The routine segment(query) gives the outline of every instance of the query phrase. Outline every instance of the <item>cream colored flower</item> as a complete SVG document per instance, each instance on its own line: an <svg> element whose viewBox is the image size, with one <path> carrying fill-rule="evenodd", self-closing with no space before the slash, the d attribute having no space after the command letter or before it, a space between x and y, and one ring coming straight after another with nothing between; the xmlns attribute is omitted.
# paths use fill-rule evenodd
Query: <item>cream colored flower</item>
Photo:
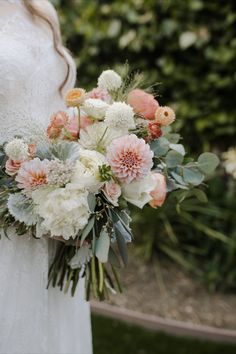
<svg viewBox="0 0 236 354"><path fill-rule="evenodd" d="M23 141L25 140L18 138L13 139L13 140L6 144L5 148L5 152L8 157L12 160L21 161L27 160L29 156L29 151L28 144Z"/></svg>
<svg viewBox="0 0 236 354"><path fill-rule="evenodd" d="M130 129L134 129L135 127L134 114L133 108L129 105L123 102L115 102L107 109L104 122L107 126L111 128L120 130L127 131Z"/></svg>
<svg viewBox="0 0 236 354"><path fill-rule="evenodd" d="M62 236L64 239L75 238L80 230L82 230L86 225L88 221L90 213L87 199L88 193L87 191L76 189L66 187L64 188L52 188L48 187L34 191L32 194L32 198L36 206L35 209L43 221L42 222L41 228L49 232L51 236Z"/></svg>
<svg viewBox="0 0 236 354"><path fill-rule="evenodd" d="M96 193L101 188L104 183L100 181L99 167L107 163L105 157L101 153L94 151L87 150L81 149L80 152L80 159L76 162L75 167L74 173L71 179L71 183L68 185L73 187L71 188L86 189L91 192Z"/></svg>
<svg viewBox="0 0 236 354"><path fill-rule="evenodd" d="M104 117L109 106L106 102L100 99L96 99L91 98L87 99L86 99L82 107L83 111L89 116L95 119L104 119Z"/></svg>
<svg viewBox="0 0 236 354"><path fill-rule="evenodd" d="M98 88L107 90L108 92L110 91L114 91L118 89L119 89L122 84L122 80L120 76L115 71L111 70L106 70L102 72L98 79Z"/></svg>

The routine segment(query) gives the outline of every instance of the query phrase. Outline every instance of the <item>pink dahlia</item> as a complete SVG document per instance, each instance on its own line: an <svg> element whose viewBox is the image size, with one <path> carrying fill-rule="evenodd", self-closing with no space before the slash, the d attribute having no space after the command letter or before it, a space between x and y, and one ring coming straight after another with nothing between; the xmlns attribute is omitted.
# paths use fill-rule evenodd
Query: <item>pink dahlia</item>
<svg viewBox="0 0 236 354"><path fill-rule="evenodd" d="M27 190L36 188L40 186L48 184L47 183L47 161L42 161L38 158L34 158L33 160L27 161L23 163L22 164L19 170L17 175L16 180L18 183L18 187L21 189L25 189Z"/></svg>
<svg viewBox="0 0 236 354"><path fill-rule="evenodd" d="M137 181L142 179L148 175L153 164L152 160L153 156L153 153L150 149L149 145L145 143L144 139L139 139L135 134L130 134L116 139L111 143L107 149L107 159L115 176L123 183L129 183L133 181Z"/></svg>

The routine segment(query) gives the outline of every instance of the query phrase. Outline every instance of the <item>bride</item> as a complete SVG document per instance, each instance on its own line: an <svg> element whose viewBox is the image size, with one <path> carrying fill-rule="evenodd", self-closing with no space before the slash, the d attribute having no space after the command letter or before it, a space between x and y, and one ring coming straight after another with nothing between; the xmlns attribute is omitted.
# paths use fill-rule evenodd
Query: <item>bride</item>
<svg viewBox="0 0 236 354"><path fill-rule="evenodd" d="M63 93L74 85L75 79L75 64L67 52L62 46L57 16L53 7L47 0L0 0L0 145L16 135L29 136L40 136L47 126L50 115L54 112L64 108ZM41 354L57 354L61 353L74 354L92 354L92 349L89 305L83 299L83 282L81 281L74 298L63 294L58 288L46 290L48 269L55 242L44 239L36 240L26 236L16 236L13 229L10 234L10 240L2 236L0 242L0 353Z"/></svg>

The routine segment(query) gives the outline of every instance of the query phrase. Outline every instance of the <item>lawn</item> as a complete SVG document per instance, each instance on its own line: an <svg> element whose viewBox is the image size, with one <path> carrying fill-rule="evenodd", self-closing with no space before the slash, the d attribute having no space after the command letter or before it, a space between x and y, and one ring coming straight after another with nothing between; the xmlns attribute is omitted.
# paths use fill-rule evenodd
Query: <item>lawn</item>
<svg viewBox="0 0 236 354"><path fill-rule="evenodd" d="M92 316L94 354L223 354L236 354L236 346L228 344L221 344L187 338L173 337L162 333L158 333L145 330L138 327L130 326L122 322L99 316Z"/></svg>

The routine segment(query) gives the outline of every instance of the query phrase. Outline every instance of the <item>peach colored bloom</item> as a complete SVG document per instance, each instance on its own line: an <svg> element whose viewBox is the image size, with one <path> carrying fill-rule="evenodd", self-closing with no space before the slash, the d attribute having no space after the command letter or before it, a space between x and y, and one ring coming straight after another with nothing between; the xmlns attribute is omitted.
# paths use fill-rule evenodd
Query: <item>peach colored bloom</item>
<svg viewBox="0 0 236 354"><path fill-rule="evenodd" d="M164 175L160 173L154 173L153 172L152 177L156 183L155 188L150 194L150 195L153 199L149 202L150 206L154 208L162 206L166 198L167 190L166 180Z"/></svg>
<svg viewBox="0 0 236 354"><path fill-rule="evenodd" d="M84 101L86 97L85 90L81 88L75 88L70 90L69 90L66 95L65 98L66 105L69 107L79 107Z"/></svg>
<svg viewBox="0 0 236 354"><path fill-rule="evenodd" d="M28 145L28 150L30 159L31 158L33 158L34 154L35 156L36 150L36 145L33 143L32 143Z"/></svg>
<svg viewBox="0 0 236 354"><path fill-rule="evenodd" d="M69 115L63 111L58 111L58 112L52 115L50 121L50 123L47 129L47 134L49 138L54 139L59 138L61 134L63 129L68 123L70 119Z"/></svg>
<svg viewBox="0 0 236 354"><path fill-rule="evenodd" d="M34 158L34 159L29 161L23 162L19 170L17 175L16 180L18 183L18 187L21 189L25 189L27 190L36 188L47 184L47 162L46 160L42 161L38 158Z"/></svg>
<svg viewBox="0 0 236 354"><path fill-rule="evenodd" d="M21 166L22 162L22 161L15 160L9 159L6 162L5 169L6 167L6 173L11 176L16 175Z"/></svg>
<svg viewBox="0 0 236 354"><path fill-rule="evenodd" d="M160 126L160 124L155 122L150 122L148 125L148 139L147 139L148 141L152 140L157 139L162 136L162 132Z"/></svg>
<svg viewBox="0 0 236 354"><path fill-rule="evenodd" d="M169 107L166 106L162 107L160 106L157 110L155 114L155 122L160 124L162 126L167 126L173 123L175 119L175 114L173 110Z"/></svg>
<svg viewBox="0 0 236 354"><path fill-rule="evenodd" d="M108 181L110 182L106 182L103 188L103 192L105 195L108 201L115 206L118 206L118 200L121 194L121 189L120 185L112 181Z"/></svg>
<svg viewBox="0 0 236 354"><path fill-rule="evenodd" d="M136 135L132 134L115 139L108 147L107 150L107 159L115 176L123 183L129 183L133 181L137 181L142 179L149 173L151 168L153 164L152 160L153 156L153 153L150 149L149 145L145 143L144 139L139 139Z"/></svg>
<svg viewBox="0 0 236 354"><path fill-rule="evenodd" d="M151 119L151 120L155 118L155 113L159 106L159 104L152 94L146 93L145 91L138 89L134 89L128 94L128 98L127 100L129 104L133 107L134 111L142 116L147 119Z"/></svg>
<svg viewBox="0 0 236 354"><path fill-rule="evenodd" d="M85 129L89 126L93 124L94 122L89 116L85 115L81 115L80 122L80 129Z"/></svg>
<svg viewBox="0 0 236 354"><path fill-rule="evenodd" d="M99 88L94 88L94 89L87 93L87 98L100 99L103 101L108 102L106 103L110 102L111 98L108 92L107 91L107 90Z"/></svg>

